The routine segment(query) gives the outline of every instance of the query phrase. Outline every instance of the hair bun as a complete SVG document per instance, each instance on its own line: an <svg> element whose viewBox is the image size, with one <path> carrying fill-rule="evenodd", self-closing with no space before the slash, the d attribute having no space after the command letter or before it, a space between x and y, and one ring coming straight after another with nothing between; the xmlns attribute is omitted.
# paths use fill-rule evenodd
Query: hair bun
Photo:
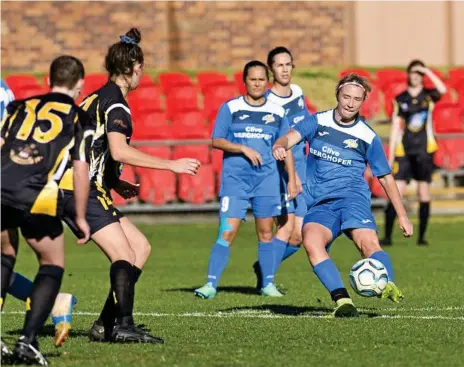
<svg viewBox="0 0 464 367"><path fill-rule="evenodd" d="M133 39L137 44L140 43L141 39L141 33L139 29L137 28L131 28L125 35Z"/></svg>

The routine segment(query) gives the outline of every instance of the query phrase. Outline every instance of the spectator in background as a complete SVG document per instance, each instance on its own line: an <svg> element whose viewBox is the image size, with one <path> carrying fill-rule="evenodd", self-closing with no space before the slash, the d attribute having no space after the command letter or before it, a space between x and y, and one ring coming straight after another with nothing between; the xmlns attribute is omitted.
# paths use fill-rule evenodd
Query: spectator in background
<svg viewBox="0 0 464 367"><path fill-rule="evenodd" d="M418 245L428 245L425 237L430 211L430 185L433 167L433 154L438 148L434 135L432 120L432 113L435 103L448 91L445 85L421 60L413 60L407 68L408 78L408 89L394 98L394 110L389 145L389 162L402 197L411 178L418 181L419 215L419 230ZM396 214L391 202L389 202L385 211L385 238L380 242L382 246L392 245L392 232ZM434 85L434 89L424 89L424 75L428 76Z"/></svg>
<svg viewBox="0 0 464 367"><path fill-rule="evenodd" d="M13 92L11 90L4 81L3 79L0 79L1 83L0 88L0 120L3 120L3 118L6 114L6 108L9 103L15 99Z"/></svg>

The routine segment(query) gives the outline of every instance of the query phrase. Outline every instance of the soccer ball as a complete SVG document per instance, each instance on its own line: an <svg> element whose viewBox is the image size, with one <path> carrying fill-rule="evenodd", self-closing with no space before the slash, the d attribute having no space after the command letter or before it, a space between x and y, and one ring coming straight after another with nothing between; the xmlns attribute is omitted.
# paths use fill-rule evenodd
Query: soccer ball
<svg viewBox="0 0 464 367"><path fill-rule="evenodd" d="M388 282L388 274L386 268L380 261L369 258L361 260L354 264L350 272L349 278L352 288L360 295L366 297L371 297L380 295L385 288Z"/></svg>

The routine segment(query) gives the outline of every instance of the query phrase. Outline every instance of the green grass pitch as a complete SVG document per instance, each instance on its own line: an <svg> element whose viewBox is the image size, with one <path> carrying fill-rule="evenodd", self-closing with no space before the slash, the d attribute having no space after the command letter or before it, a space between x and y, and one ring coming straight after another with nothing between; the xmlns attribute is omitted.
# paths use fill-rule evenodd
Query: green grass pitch
<svg viewBox="0 0 464 367"><path fill-rule="evenodd" d="M257 256L257 244L253 223L244 224L232 250L229 265L221 280L217 298L207 301L194 298L192 290L205 282L207 262L217 229L215 224L139 226L151 242L153 249L151 257L136 288L136 322L146 324L154 335L165 337L165 345L134 345L96 344L88 341L87 332L103 304L109 285L109 263L93 243L79 247L71 235L67 233L67 265L62 290L74 293L78 298L70 339L59 350L53 347L52 327L46 326L40 347L53 366L332 366L449 366L462 366L464 345L463 260L464 256L463 221L456 217L432 220L428 237L432 245L428 248L418 248L413 240L402 239L396 231L395 246L389 249L396 271L396 281L406 294L405 301L398 306L387 300L367 299L351 294L362 313L361 318L347 320L327 318L333 306L327 293L310 269L305 252L301 251L282 265L277 277L277 283L286 286L286 296L279 299L262 298L254 293L255 280L251 267ZM9 344L13 343L22 327L24 304L8 297L2 318L2 336ZM355 248L346 238L339 238L332 248L332 256L341 271L347 287L349 269L359 257ZM16 270L32 277L37 268L35 257L26 245L22 244Z"/></svg>

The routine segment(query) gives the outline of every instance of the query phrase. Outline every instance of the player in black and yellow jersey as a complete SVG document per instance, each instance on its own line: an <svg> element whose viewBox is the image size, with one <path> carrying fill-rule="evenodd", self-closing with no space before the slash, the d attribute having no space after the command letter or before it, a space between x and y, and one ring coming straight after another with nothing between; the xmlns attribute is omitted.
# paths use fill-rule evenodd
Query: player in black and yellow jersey
<svg viewBox="0 0 464 367"><path fill-rule="evenodd" d="M93 134L92 126L85 121L86 115L74 102L83 86L84 68L80 60L71 56L60 56L52 62L50 69L51 93L12 102L7 106L7 117L3 120L1 128L1 181L1 303L3 307L16 259L18 248L18 228L37 256L40 264L31 293L26 302L26 313L24 327L11 356L6 346L2 341L2 359L7 356L18 362L30 364L48 365L46 360L38 350L37 335L50 314L61 285L64 269L64 242L63 229L58 210L60 196L58 184L65 170L69 157L73 160L73 166L76 209L74 221L84 236L80 243L85 243L90 235L85 216L89 188L88 175L88 137Z"/></svg>
<svg viewBox="0 0 464 367"><path fill-rule="evenodd" d="M413 60L407 68L408 76L408 89L397 96L394 101L394 111L390 136L390 150L389 158L400 193L403 195L411 178L418 182L419 212L419 230L418 245L425 245L429 243L424 239L430 212L430 185L433 167L433 154L438 148L434 135L432 120L432 112L435 104L447 90L443 82L420 60ZM381 242L383 246L392 244L391 237L396 214L390 201L385 211L386 222L385 227L385 237ZM423 83L424 75L428 76L434 85L435 89L425 89Z"/></svg>
<svg viewBox="0 0 464 367"><path fill-rule="evenodd" d="M126 100L127 94L138 86L143 73L144 58L142 49L138 45L141 39L141 33L136 29L132 29L125 35L120 37L120 41L110 46L104 62L109 75L109 80L107 84L87 97L80 106L88 112L95 126L95 133L92 144L90 170L90 192L86 217L90 226L91 238L102 250L111 262L110 273L111 288L99 319L95 321L90 331L91 340L101 341L162 343L163 339L152 336L141 328L135 325L133 319L134 287L150 254L151 249L147 239L136 227L113 206L110 192L112 188L123 197L127 198L137 195L139 186L119 179L123 164L141 167L170 170L177 173L196 174L200 164L197 160L188 158L173 161L165 160L145 154L129 145L134 128L131 118L131 112ZM72 174L68 171L59 186L65 190L63 218L77 236L79 234L73 222L75 210L71 189Z"/></svg>

